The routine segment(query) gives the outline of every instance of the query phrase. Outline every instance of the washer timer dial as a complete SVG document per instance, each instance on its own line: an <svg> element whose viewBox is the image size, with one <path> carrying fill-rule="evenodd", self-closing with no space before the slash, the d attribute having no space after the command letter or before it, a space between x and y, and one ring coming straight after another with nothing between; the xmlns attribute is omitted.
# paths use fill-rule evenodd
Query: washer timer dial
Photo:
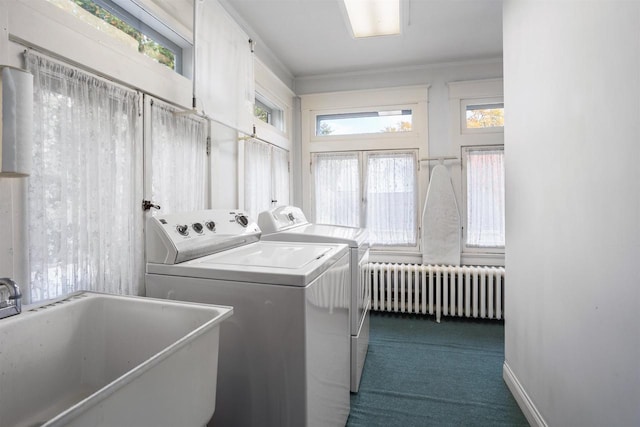
<svg viewBox="0 0 640 427"><path fill-rule="evenodd" d="M235 221L243 227L247 227L247 226L249 222L248 217L245 215L239 214L241 215L236 215L235 219L237 220Z"/></svg>
<svg viewBox="0 0 640 427"><path fill-rule="evenodd" d="M176 229L180 235L186 236L189 234L187 225L178 225L177 224Z"/></svg>

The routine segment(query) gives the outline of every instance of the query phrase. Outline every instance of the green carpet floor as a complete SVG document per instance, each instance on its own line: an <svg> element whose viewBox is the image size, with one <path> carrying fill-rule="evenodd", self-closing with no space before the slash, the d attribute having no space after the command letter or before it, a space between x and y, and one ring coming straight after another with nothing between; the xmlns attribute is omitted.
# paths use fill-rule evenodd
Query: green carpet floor
<svg viewBox="0 0 640 427"><path fill-rule="evenodd" d="M372 312L370 344L359 392L351 395L351 412L347 423L347 427L398 426L406 427L415 426L425 427L458 426L528 426L526 419L502 379L502 367L504 359L504 326L503 322L445 318L439 324L431 317Z"/></svg>

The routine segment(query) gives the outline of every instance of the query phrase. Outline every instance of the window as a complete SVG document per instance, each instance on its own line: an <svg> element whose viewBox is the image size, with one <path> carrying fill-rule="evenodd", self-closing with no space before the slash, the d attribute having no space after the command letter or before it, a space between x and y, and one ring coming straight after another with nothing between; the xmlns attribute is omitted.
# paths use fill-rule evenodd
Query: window
<svg viewBox="0 0 640 427"><path fill-rule="evenodd" d="M152 191L151 200L162 207L160 212L167 213L201 210L207 208L207 199L206 194L208 186L207 178L207 127L205 121L195 117L176 114L176 110L153 99L150 103L151 109L151 149Z"/></svg>
<svg viewBox="0 0 640 427"><path fill-rule="evenodd" d="M273 126L280 131L284 131L284 117L283 110L256 92L256 96L254 110L254 115L260 120Z"/></svg>
<svg viewBox="0 0 640 427"><path fill-rule="evenodd" d="M289 152L264 142L254 139L250 139L244 142L244 207L251 217L256 218L259 213L276 206L289 204Z"/></svg>
<svg viewBox="0 0 640 427"><path fill-rule="evenodd" d="M461 100L461 124L463 133L475 133L502 132L504 127L504 104L501 99L483 99Z"/></svg>
<svg viewBox="0 0 640 427"><path fill-rule="evenodd" d="M412 129L412 110L406 109L401 110L386 110L331 114L317 115L315 135L318 136L350 135L380 133L403 132L410 132Z"/></svg>
<svg viewBox="0 0 640 427"><path fill-rule="evenodd" d="M448 84L449 88L452 145L460 155L461 168L451 168L452 180L460 201L460 214L462 226L461 252L461 263L468 265L504 265L505 239L504 174L504 113L503 80L501 78L481 80L452 82Z"/></svg>
<svg viewBox="0 0 640 427"><path fill-rule="evenodd" d="M273 197L271 202L273 206L282 205L288 205L290 200L290 184L289 151L273 146L271 151L272 157L272 167L273 171L272 176L272 191Z"/></svg>
<svg viewBox="0 0 640 427"><path fill-rule="evenodd" d="M367 153L366 194L367 216L367 226L375 236L372 243L391 246L396 245L413 246L417 245L416 202L417 195L416 172L416 158L414 153L400 152Z"/></svg>
<svg viewBox="0 0 640 427"><path fill-rule="evenodd" d="M303 208L314 222L363 227L369 230L370 242L379 256L406 260L419 250L418 232L420 219L418 204L426 188L420 188L418 154L428 147L427 117L428 87L412 86L359 91L350 91L305 95L301 97L302 164L310 165L310 173L302 173L302 194Z"/></svg>
<svg viewBox="0 0 640 427"><path fill-rule="evenodd" d="M370 232L372 245L405 247L417 245L417 198L416 151L380 151L333 153L317 153L313 155L314 171L314 207L316 222L359 227L366 225Z"/></svg>
<svg viewBox="0 0 640 427"><path fill-rule="evenodd" d="M142 197L142 120L138 93L125 89L32 53L25 53L27 68L34 76L34 121L33 170L28 182L28 204L30 284L24 295L30 303L57 297L79 290L92 290L122 294L141 294L144 269L141 203Z"/></svg>
<svg viewBox="0 0 640 427"><path fill-rule="evenodd" d="M466 127L469 129L483 128L500 127L504 127L504 105L501 103L497 104L492 104L470 105L466 105Z"/></svg>
<svg viewBox="0 0 640 427"><path fill-rule="evenodd" d="M484 250L491 249L503 250L505 245L505 198L504 151L503 147L465 147L463 151L463 167L466 178L465 182L466 198L466 213L465 242L467 249L479 248Z"/></svg>
<svg viewBox="0 0 640 427"><path fill-rule="evenodd" d="M361 223L360 218L361 197L360 158L359 153L321 153L313 156L314 172L315 206L315 222L320 223L359 227Z"/></svg>
<svg viewBox="0 0 640 427"><path fill-rule="evenodd" d="M115 39L162 64L182 74L182 48L160 32L148 25L143 21L111 0L57 0L48 0L88 24L108 34ZM165 32L175 34L173 31L162 25Z"/></svg>

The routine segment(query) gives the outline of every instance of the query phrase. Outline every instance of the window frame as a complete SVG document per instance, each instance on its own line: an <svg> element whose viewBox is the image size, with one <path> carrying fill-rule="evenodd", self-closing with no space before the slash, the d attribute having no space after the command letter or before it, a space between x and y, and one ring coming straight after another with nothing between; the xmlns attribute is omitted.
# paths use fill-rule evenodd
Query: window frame
<svg viewBox="0 0 640 427"><path fill-rule="evenodd" d="M301 147L301 172L302 180L298 188L294 182L294 190L298 196L297 200L301 200L303 210L308 213L309 221L315 222L314 212L312 164L312 155L316 153L346 151L393 150L416 150L419 158L428 157L429 137L428 94L430 85L415 85L372 89L314 93L300 96ZM315 136L315 115L369 110L382 109L386 110L411 109L413 115L411 132L397 132L389 133L319 137ZM414 262L421 258L419 245L414 248L371 248L376 260L400 262ZM417 185L418 199L417 208L418 227L422 227L421 207L424 203L429 177L429 169L418 161L417 172Z"/></svg>
<svg viewBox="0 0 640 427"><path fill-rule="evenodd" d="M187 57L191 57L193 49L193 43L173 28L174 23L165 22L166 17L162 19L139 4L134 0L89 0L98 7L102 9L146 36L162 47L172 52L174 56L174 67L172 68L138 51L144 57L179 75L188 77L186 71L190 72L191 64L185 64ZM117 44L122 44L117 39L98 29L94 29L107 37ZM99 16L91 15L106 24L111 25L109 21L104 21ZM66 14L79 21L76 16L59 8ZM50 2L52 6L58 8L57 4ZM116 27L112 25L116 30L121 31ZM77 7L83 8L78 4Z"/></svg>
<svg viewBox="0 0 640 427"><path fill-rule="evenodd" d="M259 90L255 90L255 94L254 117L260 122L265 125L268 125L279 132L284 132L286 128L285 113L285 108L280 107L276 102L272 101L269 97L264 95ZM255 107L259 105L268 111L269 118L266 122L260 119L255 113Z"/></svg>
<svg viewBox="0 0 640 427"><path fill-rule="evenodd" d="M411 132L413 129L413 111L409 109L371 108L360 111L333 113L317 113L314 115L315 121L315 127L314 136L321 138L325 138L333 136L344 137L366 136L384 134L391 134ZM341 117L345 119L367 118L374 117L384 117L385 114L380 115L380 113L390 113L400 111L400 116L407 115L411 117L411 130L407 131L391 132L385 132L381 131L377 132L348 133L336 134L318 134L318 124L321 120L320 117L332 117L336 118ZM386 114L389 116L393 114Z"/></svg>
<svg viewBox="0 0 640 427"><path fill-rule="evenodd" d="M499 247L482 247L470 245L467 244L468 219L467 202L467 167L466 156L467 152L472 150L477 151L489 151L502 150L504 154L504 144L498 144L494 145L472 145L462 146L460 151L461 165L462 198L463 202L461 206L461 225L462 229L461 238L462 238L461 245L462 254L476 254L499 255L504 256L505 252L505 246Z"/></svg>
<svg viewBox="0 0 640 427"><path fill-rule="evenodd" d="M167 24L161 22L156 19L156 24L152 27L146 22L151 19L150 15L143 14L141 10L134 12L133 8L139 8L136 3L132 1L130 6L125 3L128 7L123 7L123 2L117 3L113 0L91 0L97 5L150 38L155 42L170 50L174 53L174 71L182 75L183 73L183 47L175 42L176 38L170 39L166 34L176 34Z"/></svg>
<svg viewBox="0 0 640 427"><path fill-rule="evenodd" d="M467 125L466 115L467 107L471 106L488 105L493 105L500 104L504 109L504 102L503 97L490 97L488 98L469 98L460 100L460 130L462 134L503 133L504 133L504 126L500 126L480 128L468 128Z"/></svg>
<svg viewBox="0 0 640 427"><path fill-rule="evenodd" d="M54 4L46 1L28 2L12 2L6 4L9 44L10 50L20 52L26 49L32 49L67 63L73 64L109 80L154 96L176 105L186 107L192 105L192 80L143 55L132 55L132 50L103 32L83 22ZM21 67L21 63L12 59L10 65ZM101 54L95 54L97 48ZM192 49L185 48L185 53ZM171 22L172 28L175 23Z"/></svg>
<svg viewBox="0 0 640 427"><path fill-rule="evenodd" d="M398 104L396 105L375 105L359 107L316 110L310 111L310 141L312 144L325 143L334 145L344 140L351 141L380 141L391 140L402 141L411 139L417 137L419 131L416 125L415 109L419 106L415 104ZM350 114L357 115L359 114L383 111L395 111L398 110L404 111L407 110L411 111L412 121L412 128L410 131L398 132L383 132L352 134L328 135L317 135L317 125L319 116Z"/></svg>
<svg viewBox="0 0 640 427"><path fill-rule="evenodd" d="M476 131L472 129L462 131L466 121L466 104L474 105L504 102L503 78L493 78L489 79L451 82L447 83L449 95L449 110L451 118L450 129L452 150L461 158L458 162L459 167L452 167L450 171L458 205L460 210L461 224L462 230L460 239L461 257L461 264L470 265L489 265L504 266L504 252L498 253L477 248L466 250L466 183L463 189L463 182L467 179L462 167L463 153L462 148L466 146L475 146L473 147L504 145L504 128L487 128Z"/></svg>
<svg viewBox="0 0 640 427"><path fill-rule="evenodd" d="M421 208L419 204L419 194L420 190L419 185L419 154L417 149L408 149L406 150L370 150L362 153L363 158L361 172L364 179L361 191L363 200L362 207L362 215L365 219L365 224L367 224L368 201L368 182L369 176L368 172L369 164L369 159L372 154L385 153L389 154L400 153L407 154L412 153L414 162L414 181L413 185L414 187L413 202L415 207L414 212L414 227L413 231L415 241L415 245L402 245L398 244L390 245L372 245L372 249L377 249L395 252L400 251L413 250L418 251L420 248L421 212Z"/></svg>

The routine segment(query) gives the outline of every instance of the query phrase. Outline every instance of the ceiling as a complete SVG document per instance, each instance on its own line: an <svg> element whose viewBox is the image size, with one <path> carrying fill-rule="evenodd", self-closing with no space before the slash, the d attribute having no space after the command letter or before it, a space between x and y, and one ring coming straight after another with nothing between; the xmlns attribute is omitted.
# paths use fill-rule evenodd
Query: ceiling
<svg viewBox="0 0 640 427"><path fill-rule="evenodd" d="M407 67L465 61L500 58L502 54L502 0L402 0L402 35L394 36L354 39L351 35L339 0L222 0L221 2L234 17L253 34L248 34L259 42L256 48L258 55L261 47L277 58L294 78L332 74Z"/></svg>

